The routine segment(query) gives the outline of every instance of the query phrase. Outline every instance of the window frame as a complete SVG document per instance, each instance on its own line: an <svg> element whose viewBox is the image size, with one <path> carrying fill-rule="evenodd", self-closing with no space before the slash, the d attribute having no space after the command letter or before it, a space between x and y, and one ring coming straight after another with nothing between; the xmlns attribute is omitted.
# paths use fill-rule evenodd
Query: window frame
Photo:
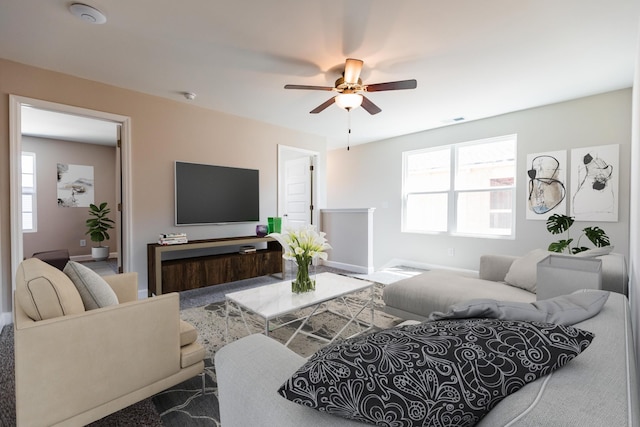
<svg viewBox="0 0 640 427"><path fill-rule="evenodd" d="M33 233L37 232L37 176L37 160L35 152L22 151L21 156L21 166L25 157L31 158L32 167L33 173L25 173L22 167L20 172L21 180L21 199L26 195L31 196L31 211L25 211L25 204L21 202L21 227L23 233ZM31 213L32 217L32 227L27 229L24 223L24 213ZM22 185L23 179L25 175L32 175L33 187L26 187Z"/></svg>
<svg viewBox="0 0 640 427"><path fill-rule="evenodd" d="M501 136L439 146L406 151L402 152L402 197L401 232L406 233L445 235L481 238L514 240L516 236L517 205L516 201L517 195L517 150L518 146L516 134ZM513 140L514 148L513 171L512 184L498 187L485 186L470 188L456 188L456 180L459 174L458 166L460 149L475 145L488 144ZM511 191L511 228L509 234L489 233L478 233L458 231L458 214L459 198L461 194L465 194L485 192L498 192L501 191ZM408 169L408 161L411 156L431 152L441 151L450 150L449 181L449 190L411 191L407 191ZM408 200L413 195L447 194L447 231L409 229L407 225L408 215ZM508 211L508 209L494 209L489 207L488 214L499 213L498 211Z"/></svg>

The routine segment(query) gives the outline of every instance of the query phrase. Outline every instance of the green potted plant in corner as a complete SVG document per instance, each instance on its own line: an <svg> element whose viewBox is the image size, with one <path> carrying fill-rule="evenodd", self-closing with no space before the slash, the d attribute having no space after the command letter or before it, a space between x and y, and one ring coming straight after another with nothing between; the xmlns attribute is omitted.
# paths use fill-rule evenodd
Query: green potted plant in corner
<svg viewBox="0 0 640 427"><path fill-rule="evenodd" d="M106 260L109 256L109 246L102 246L102 242L109 239L110 237L107 230L114 228L114 221L107 217L111 210L107 206L107 202L103 202L98 206L94 204L90 204L89 211L90 218L86 220L86 225L89 229L85 234L90 235L91 241L96 242L96 246L92 247L92 258L97 261Z"/></svg>
<svg viewBox="0 0 640 427"><path fill-rule="evenodd" d="M580 239L584 236L597 247L601 247L610 246L610 241L604 230L596 226L590 227L586 227L582 229L583 234L579 236L574 247L570 247L574 239L570 237L569 230L574 222L574 218L569 216L564 215L554 214L547 219L546 225L547 229L550 233L555 235L566 232L566 239L562 239L556 242L551 243L548 248L549 251L561 253L566 251L571 254L576 254L590 249L580 245Z"/></svg>

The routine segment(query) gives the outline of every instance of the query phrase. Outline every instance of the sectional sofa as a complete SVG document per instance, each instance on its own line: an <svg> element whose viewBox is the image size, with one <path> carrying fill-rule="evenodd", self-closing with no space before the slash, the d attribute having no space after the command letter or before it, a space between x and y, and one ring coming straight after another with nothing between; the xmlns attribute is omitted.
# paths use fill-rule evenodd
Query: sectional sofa
<svg viewBox="0 0 640 427"><path fill-rule="evenodd" d="M572 326L595 334L593 340L586 350L563 367L528 384L506 397L485 415L477 425L481 427L506 426L530 427L551 426L575 427L592 426L605 426L628 427L640 425L635 357L627 297L612 291L598 314ZM321 426L353 426L365 424L315 410L292 402L279 395L278 390L307 360L265 335L250 335L225 346L216 353L215 360L219 392L221 422L225 427L246 426L314 427Z"/></svg>
<svg viewBox="0 0 640 427"><path fill-rule="evenodd" d="M486 298L522 302L532 302L536 300L537 286L566 286L566 289L554 290L556 294L569 293L581 287L579 283L564 285L557 283L538 284L536 275L538 263L551 254L545 250L536 249L523 256L495 255L482 255L478 273L445 269L436 269L384 286L383 297L386 312L404 319L423 320L429 317L432 312L445 311L452 305L468 299ZM602 261L602 289L627 295L628 277L625 259L622 254L612 253L597 255L601 252L594 250L579 257L569 257L578 260L588 260L591 253L594 259Z"/></svg>

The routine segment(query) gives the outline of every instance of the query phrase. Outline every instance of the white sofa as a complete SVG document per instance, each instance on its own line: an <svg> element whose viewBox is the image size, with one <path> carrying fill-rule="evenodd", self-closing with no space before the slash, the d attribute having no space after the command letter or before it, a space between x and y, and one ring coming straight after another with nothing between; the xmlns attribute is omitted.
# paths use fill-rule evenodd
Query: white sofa
<svg viewBox="0 0 640 427"><path fill-rule="evenodd" d="M627 297L618 293L611 293L600 313L573 326L595 333L595 337L589 348L565 366L552 373L526 385L500 402L477 425L481 427L506 426L528 427L555 426L571 427L602 426L630 427L640 425L635 357ZM219 395L221 423L224 427L267 426L291 427L344 426L355 426L363 424L324 413L294 403L280 396L276 391L307 360L265 335L251 335L225 346L216 353L215 358Z"/></svg>
<svg viewBox="0 0 640 427"><path fill-rule="evenodd" d="M383 289L384 311L404 319L425 320L432 312L445 311L452 305L465 300L483 298L522 302L532 302L536 300L536 274L538 262L548 256L549 252L542 250L535 250L521 257L502 255L483 255L480 259L478 274L441 269L433 270L388 285ZM627 295L628 278L625 257L620 254L613 253L594 258L602 261L602 289ZM556 293L570 293L582 287L577 282L575 286ZM545 286L559 286L556 284L545 284Z"/></svg>

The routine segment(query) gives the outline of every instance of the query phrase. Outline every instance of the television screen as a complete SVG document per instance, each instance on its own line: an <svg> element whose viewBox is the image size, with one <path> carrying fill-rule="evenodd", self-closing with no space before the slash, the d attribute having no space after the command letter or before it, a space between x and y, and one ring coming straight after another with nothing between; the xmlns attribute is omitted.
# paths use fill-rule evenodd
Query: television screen
<svg viewBox="0 0 640 427"><path fill-rule="evenodd" d="M259 221L259 170L181 162L175 161L175 225L217 224Z"/></svg>

